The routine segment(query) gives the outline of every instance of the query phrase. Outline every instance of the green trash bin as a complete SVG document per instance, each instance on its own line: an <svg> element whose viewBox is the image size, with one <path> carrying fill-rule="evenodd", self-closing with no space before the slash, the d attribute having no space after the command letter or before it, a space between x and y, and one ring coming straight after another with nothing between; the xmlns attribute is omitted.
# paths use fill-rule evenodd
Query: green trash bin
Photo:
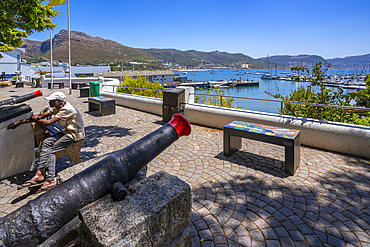
<svg viewBox="0 0 370 247"><path fill-rule="evenodd" d="M90 81L90 95L91 97L95 97L100 96L100 82L98 81Z"/></svg>

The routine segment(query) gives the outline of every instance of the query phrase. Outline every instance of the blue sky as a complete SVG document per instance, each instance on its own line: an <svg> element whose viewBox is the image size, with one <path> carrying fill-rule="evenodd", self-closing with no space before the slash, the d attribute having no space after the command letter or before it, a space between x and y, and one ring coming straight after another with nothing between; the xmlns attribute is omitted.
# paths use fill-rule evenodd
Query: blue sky
<svg viewBox="0 0 370 247"><path fill-rule="evenodd" d="M327 59L332 58L366 54L370 54L370 0L312 0L308 1L298 0L197 0L150 0L118 0L114 1L106 0L70 0L71 26L71 31L80 31L92 36L96 36L116 41L127 46L137 48L172 48L180 50L214 51L215 50L233 53L241 53L256 58L275 55L287 55L310 54L319 55ZM54 19L58 26L53 31L53 36L62 29L67 29L67 4L53 7L60 11L61 16ZM29 39L42 41L50 38L50 33L47 31L31 35Z"/></svg>

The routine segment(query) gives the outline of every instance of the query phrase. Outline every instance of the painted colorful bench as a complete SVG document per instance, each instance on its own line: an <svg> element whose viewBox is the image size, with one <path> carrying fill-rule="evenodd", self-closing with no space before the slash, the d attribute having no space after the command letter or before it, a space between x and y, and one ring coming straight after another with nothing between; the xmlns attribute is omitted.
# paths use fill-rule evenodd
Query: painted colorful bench
<svg viewBox="0 0 370 247"><path fill-rule="evenodd" d="M240 149L242 145L242 138L246 138L278 145L285 146L285 172L293 176L300 163L300 131L298 130L277 127L246 122L238 121L233 121L223 127L224 142L223 144L224 156L230 156Z"/></svg>

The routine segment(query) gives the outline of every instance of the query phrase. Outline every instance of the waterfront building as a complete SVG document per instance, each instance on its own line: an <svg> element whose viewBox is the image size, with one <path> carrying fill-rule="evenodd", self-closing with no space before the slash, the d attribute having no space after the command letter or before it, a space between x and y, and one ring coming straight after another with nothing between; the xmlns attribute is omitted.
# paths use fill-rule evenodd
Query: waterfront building
<svg viewBox="0 0 370 247"><path fill-rule="evenodd" d="M25 48L15 48L15 50L14 51L6 52L0 52L1 56L0 61L0 74L5 71L5 78L9 80L11 77L16 76L16 71L20 73L17 74L20 76L20 80L25 80L29 81L30 79L31 74L30 65L27 64L21 61L21 55L25 52Z"/></svg>
<svg viewBox="0 0 370 247"><path fill-rule="evenodd" d="M89 77L93 77L95 71L100 71L98 72L105 71L109 72L111 71L110 66L73 66L71 67L72 73L71 77L78 77L82 75ZM68 72L69 74L69 67L63 67L59 66L57 67L53 67L53 76L57 78L65 77L69 77ZM50 73L51 69L50 67L40 66L32 66L32 70L35 75L39 74L40 70L47 73Z"/></svg>

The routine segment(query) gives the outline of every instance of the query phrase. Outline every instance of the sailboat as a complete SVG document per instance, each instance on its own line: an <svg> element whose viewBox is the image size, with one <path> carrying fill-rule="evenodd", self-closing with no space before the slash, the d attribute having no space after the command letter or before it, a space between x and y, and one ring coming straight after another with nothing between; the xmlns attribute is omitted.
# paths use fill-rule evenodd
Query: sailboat
<svg viewBox="0 0 370 247"><path fill-rule="evenodd" d="M269 72L269 62L268 53L267 56L268 69L267 73L264 73L261 77L261 79L269 80L273 79L273 76L269 74L268 70Z"/></svg>

